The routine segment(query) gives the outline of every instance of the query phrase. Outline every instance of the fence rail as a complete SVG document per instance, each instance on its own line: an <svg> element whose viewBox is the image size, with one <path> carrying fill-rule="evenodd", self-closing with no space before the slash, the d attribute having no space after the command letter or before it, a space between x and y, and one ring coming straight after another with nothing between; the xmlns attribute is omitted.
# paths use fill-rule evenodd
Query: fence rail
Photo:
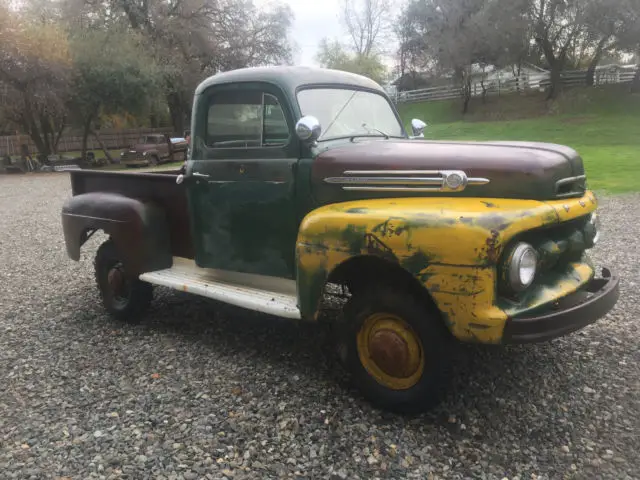
<svg viewBox="0 0 640 480"><path fill-rule="evenodd" d="M474 80L471 84L471 97L486 95L497 95L537 90L542 91L550 85L550 72L541 72L519 76L505 75L487 76ZM463 96L463 87L458 84L445 85L394 93L390 96L398 103L422 101L433 101L453 99ZM593 86L627 83L633 81L637 69L602 69L595 72ZM562 85L568 87L587 86L587 70L574 70L572 71L562 71L561 76Z"/></svg>
<svg viewBox="0 0 640 480"><path fill-rule="evenodd" d="M108 149L118 149L125 148L136 142L142 135L156 133L168 134L172 133L172 128L138 128L140 129L106 130L99 131L100 138ZM28 135L14 135L10 136L0 136L0 157L7 155L21 155L21 145L27 145L29 151L33 156L37 151L36 146ZM79 152L82 147L82 136L63 134L58 145L58 153ZM93 136L90 136L88 140L88 148L91 150L97 150L101 148Z"/></svg>

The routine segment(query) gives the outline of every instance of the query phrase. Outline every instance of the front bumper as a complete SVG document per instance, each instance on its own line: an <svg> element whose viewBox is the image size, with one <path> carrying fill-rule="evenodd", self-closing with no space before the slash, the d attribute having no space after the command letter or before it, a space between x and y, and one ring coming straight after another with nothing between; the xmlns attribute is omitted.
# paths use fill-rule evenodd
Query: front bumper
<svg viewBox="0 0 640 480"><path fill-rule="evenodd" d="M617 302L619 295L619 278L611 273L610 269L602 268L602 278L593 279L581 290L560 300L554 304L553 310L545 314L533 316L517 316L508 319L505 325L502 342L512 344L542 342L574 332L596 321L610 311Z"/></svg>
<svg viewBox="0 0 640 480"><path fill-rule="evenodd" d="M150 161L148 159L144 158L138 158L136 159L126 159L122 160L122 164L128 167L137 167L148 166L150 165Z"/></svg>

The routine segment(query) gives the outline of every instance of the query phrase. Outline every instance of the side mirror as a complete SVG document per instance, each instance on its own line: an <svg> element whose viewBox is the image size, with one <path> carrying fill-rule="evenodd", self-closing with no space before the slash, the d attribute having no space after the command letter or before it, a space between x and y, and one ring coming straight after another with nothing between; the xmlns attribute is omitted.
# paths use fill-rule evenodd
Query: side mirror
<svg viewBox="0 0 640 480"><path fill-rule="evenodd" d="M313 143L320 137L321 131L321 126L319 121L316 117L310 116L304 116L297 122L295 128L296 134L301 141L309 143Z"/></svg>
<svg viewBox="0 0 640 480"><path fill-rule="evenodd" d="M413 118L411 121L412 132L413 134L412 138L423 138L424 136L424 129L426 128L427 124L424 122L418 119Z"/></svg>

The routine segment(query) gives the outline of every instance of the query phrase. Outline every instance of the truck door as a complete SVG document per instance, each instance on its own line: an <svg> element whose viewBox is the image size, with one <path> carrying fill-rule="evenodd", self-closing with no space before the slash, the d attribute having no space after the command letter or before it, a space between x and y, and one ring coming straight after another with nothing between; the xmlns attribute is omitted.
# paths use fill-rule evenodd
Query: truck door
<svg viewBox="0 0 640 480"><path fill-rule="evenodd" d="M192 129L193 153L186 172L190 180L187 187L196 264L201 267L288 278L294 278L295 243L298 224L296 219L294 177L300 148L294 132L293 116L280 90L268 84L251 83L218 85L203 93L195 102L195 121Z"/></svg>

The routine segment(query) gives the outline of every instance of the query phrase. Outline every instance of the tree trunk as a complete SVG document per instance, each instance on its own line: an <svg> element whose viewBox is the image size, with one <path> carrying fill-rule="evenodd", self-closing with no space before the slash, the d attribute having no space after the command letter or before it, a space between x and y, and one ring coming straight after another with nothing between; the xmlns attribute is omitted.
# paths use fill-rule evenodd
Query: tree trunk
<svg viewBox="0 0 640 480"><path fill-rule="evenodd" d="M42 133L43 140L45 144L46 149L49 153L45 155L56 154L55 150L53 147L53 130L51 124L51 119L45 112L41 112L39 116L40 126L40 130Z"/></svg>
<svg viewBox="0 0 640 480"><path fill-rule="evenodd" d="M54 141L54 148L56 152L58 152L58 148L63 132L65 128L65 118L63 117Z"/></svg>
<svg viewBox="0 0 640 480"><path fill-rule="evenodd" d="M84 162L87 160L88 140L89 135L91 130L92 116L87 118L83 127L82 147L81 152L81 161Z"/></svg>
<svg viewBox="0 0 640 480"><path fill-rule="evenodd" d="M547 100L556 98L561 86L561 72L564 62L562 61L563 55L561 54L556 58L553 46L547 37L539 37L535 39L537 43L542 50L546 60L549 65L551 74L549 92L548 90Z"/></svg>
<svg viewBox="0 0 640 480"><path fill-rule="evenodd" d="M555 61L551 68L551 72L550 83L549 91L547 96L547 100L555 99L557 96L561 88L561 69Z"/></svg>
<svg viewBox="0 0 640 480"><path fill-rule="evenodd" d="M595 82L595 74L596 68L601 58L603 53L604 47L609 38L610 37L603 37L598 44L596 50L592 59L589 64L586 75L586 86L593 86Z"/></svg>
<svg viewBox="0 0 640 480"><path fill-rule="evenodd" d="M181 95L177 92L171 92L167 94L167 101L170 113L171 120L174 133L179 134L184 131L185 117L185 111L184 104L182 100Z"/></svg>
<svg viewBox="0 0 640 480"><path fill-rule="evenodd" d="M98 133L98 131L93 131L91 132L97 141L101 148L104 153L105 156L109 162L111 164L115 163L114 160L106 146L100 137Z"/></svg>
<svg viewBox="0 0 640 480"><path fill-rule="evenodd" d="M462 114L467 114L471 96L471 76L469 75L464 79L462 88L463 92L463 105Z"/></svg>
<svg viewBox="0 0 640 480"><path fill-rule="evenodd" d="M46 144L43 140L37 123L34 117L33 107L31 103L30 96L27 91L23 91L22 93L24 105L24 111L22 115L22 123L25 130L34 143L39 154L46 157L51 154Z"/></svg>

